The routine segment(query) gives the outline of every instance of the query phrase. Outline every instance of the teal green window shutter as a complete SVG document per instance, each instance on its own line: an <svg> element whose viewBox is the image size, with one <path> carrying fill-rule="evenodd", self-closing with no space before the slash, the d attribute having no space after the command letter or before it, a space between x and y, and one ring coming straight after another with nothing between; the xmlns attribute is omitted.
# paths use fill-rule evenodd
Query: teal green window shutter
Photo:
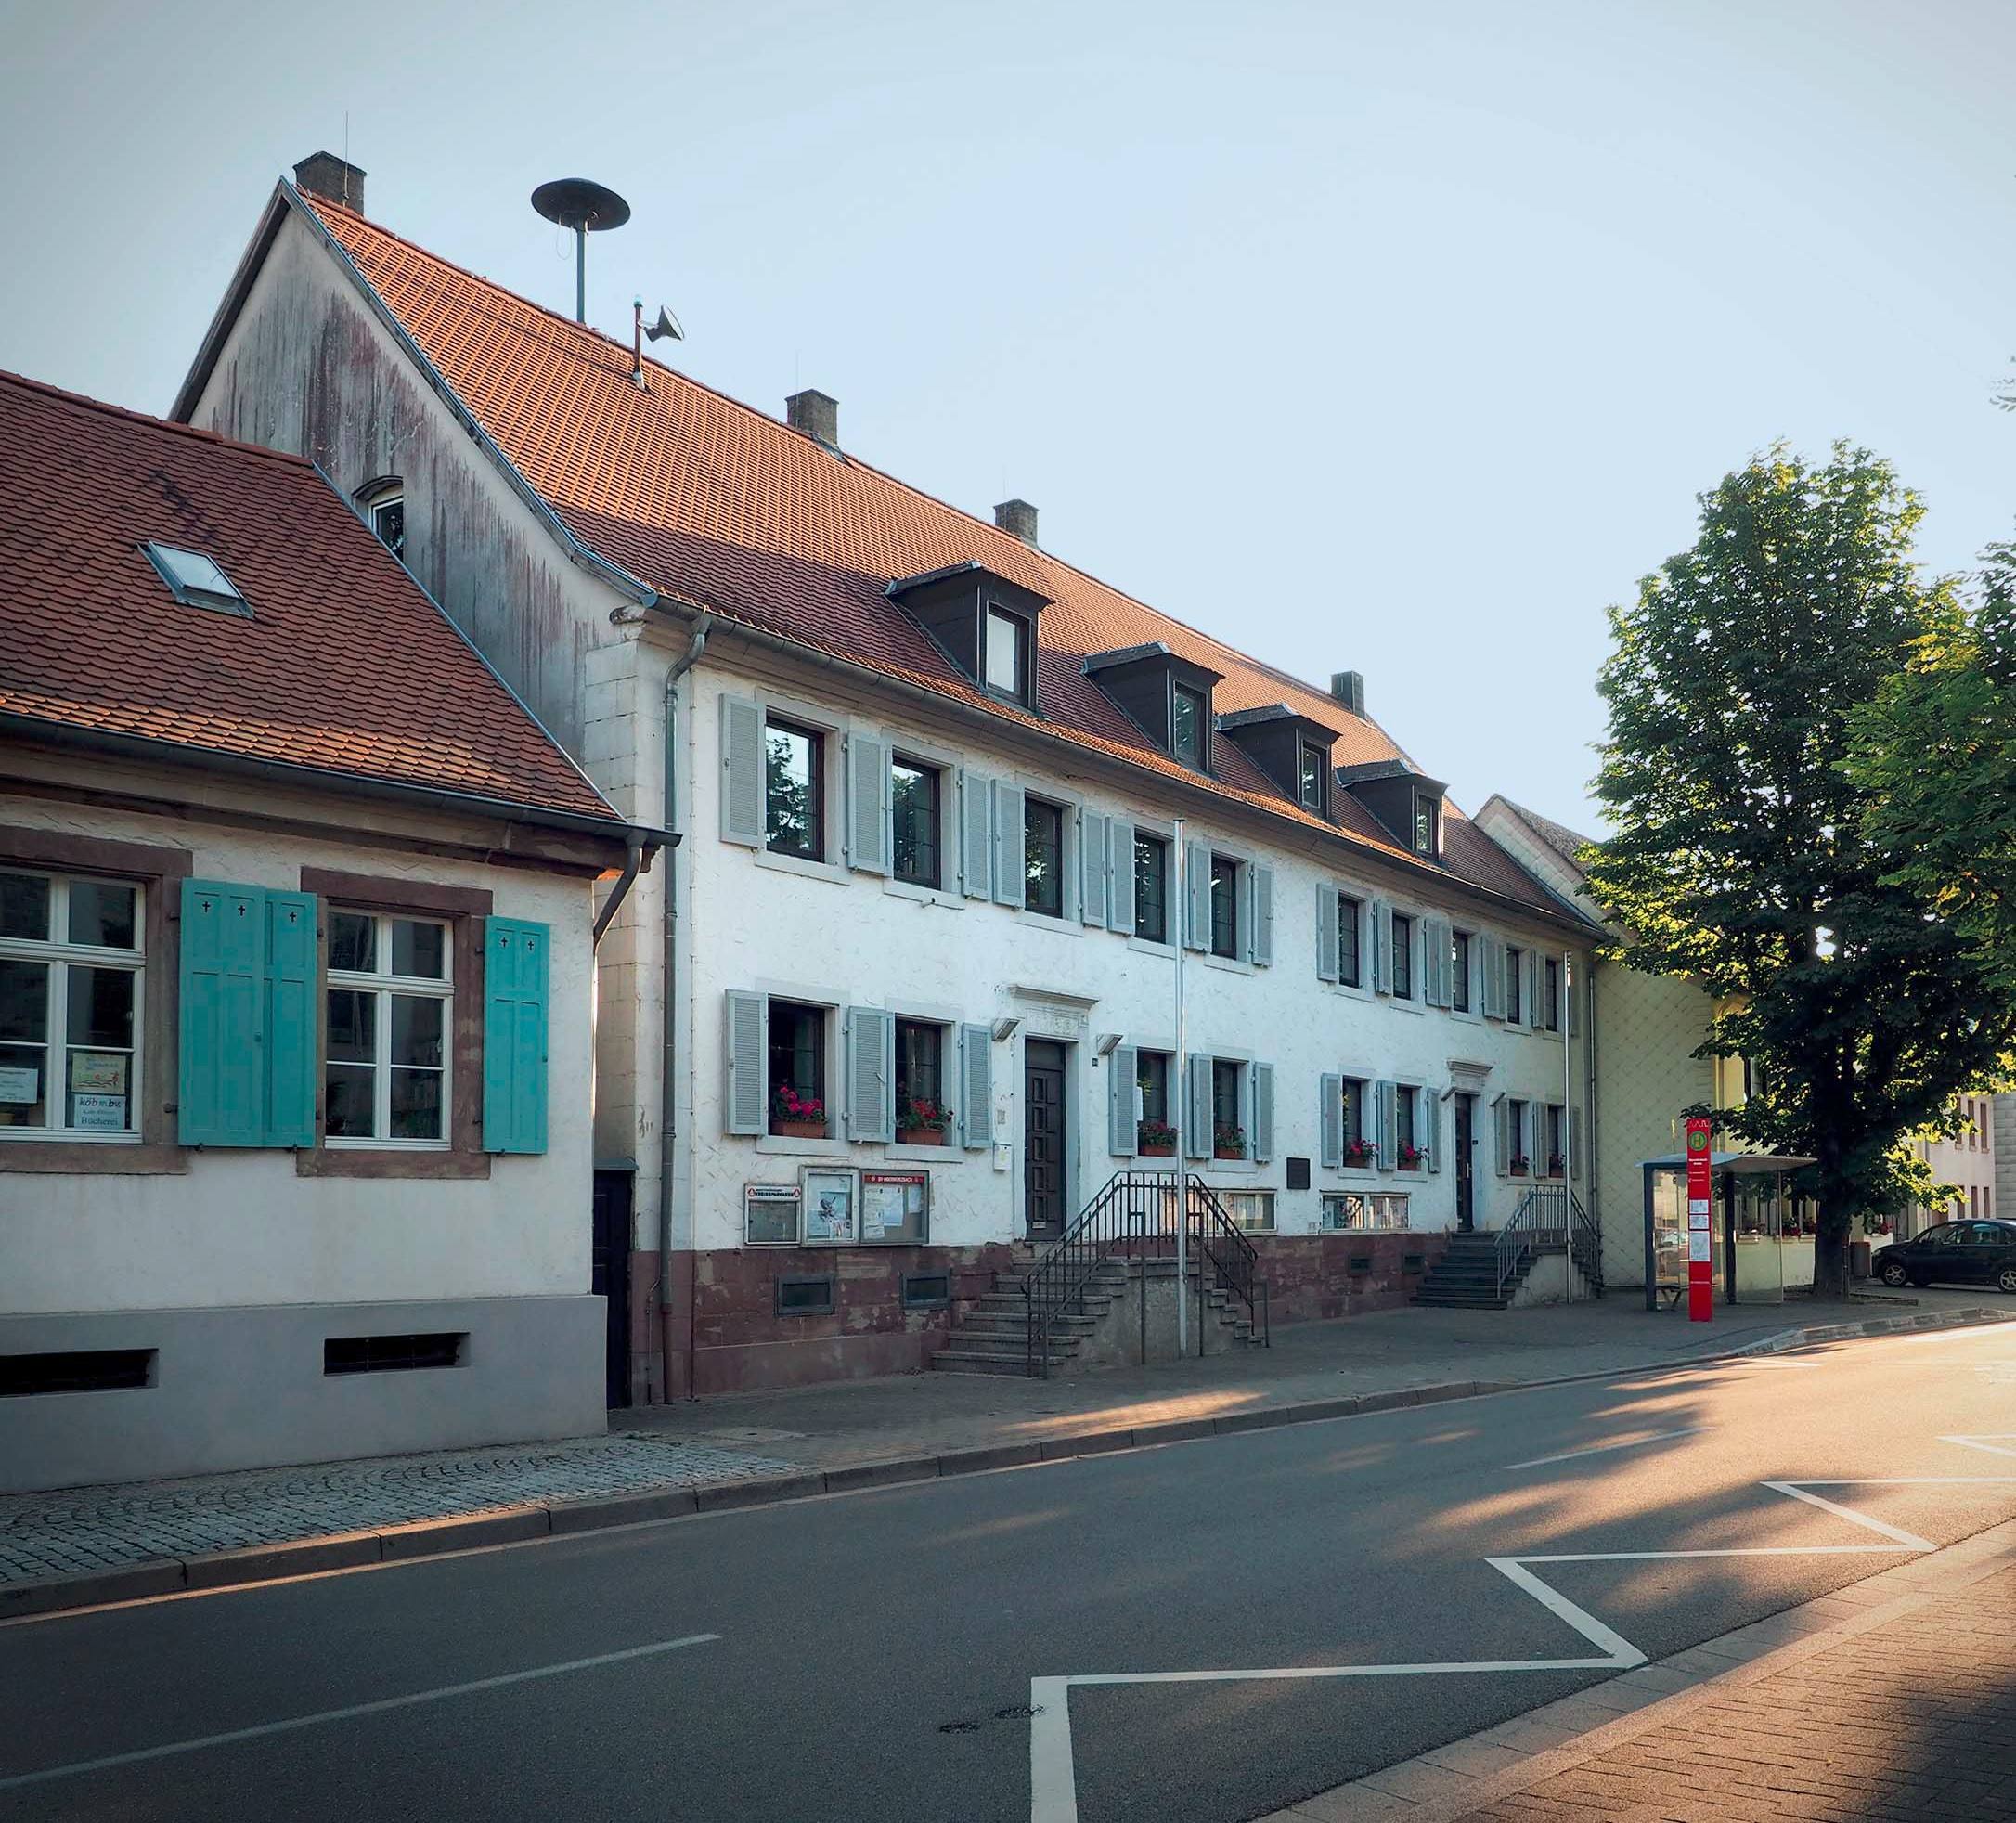
<svg viewBox="0 0 2016 1823"><path fill-rule="evenodd" d="M259 887L193 879L183 882L180 918L178 1138L186 1145L256 1146L265 1143L265 1080L263 1059L266 980L267 893Z"/></svg>
<svg viewBox="0 0 2016 1823"><path fill-rule="evenodd" d="M312 1147L316 1143L316 1093L318 1029L317 986L317 902L312 895L269 889L265 895L264 989L264 1093L263 1144L277 1147Z"/></svg>
<svg viewBox="0 0 2016 1823"><path fill-rule="evenodd" d="M484 1146L486 1152L537 1154L547 1150L548 1002L549 927L544 924L491 917L485 919Z"/></svg>

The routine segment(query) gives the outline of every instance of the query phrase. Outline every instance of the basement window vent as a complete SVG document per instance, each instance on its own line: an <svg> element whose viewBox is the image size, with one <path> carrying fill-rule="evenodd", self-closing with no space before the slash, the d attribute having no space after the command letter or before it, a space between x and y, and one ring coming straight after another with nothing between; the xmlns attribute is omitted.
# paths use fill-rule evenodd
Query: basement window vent
<svg viewBox="0 0 2016 1823"><path fill-rule="evenodd" d="M902 1279L902 1305L905 1310L937 1309L949 1306L951 1299L950 1273L905 1274Z"/></svg>
<svg viewBox="0 0 2016 1823"><path fill-rule="evenodd" d="M205 554L148 541L141 548L179 602L251 618L252 606L216 562Z"/></svg>
<svg viewBox="0 0 2016 1823"><path fill-rule="evenodd" d="M324 1348L324 1372L326 1376L456 1367L464 1364L469 1336L464 1332L371 1336L325 1338Z"/></svg>
<svg viewBox="0 0 2016 1823"><path fill-rule="evenodd" d="M814 1276L780 1276L776 1281L776 1313L780 1315L829 1314L834 1311L834 1281L831 1275Z"/></svg>
<svg viewBox="0 0 2016 1823"><path fill-rule="evenodd" d="M154 1384L157 1351L150 1349L0 1354L0 1397L19 1397L68 1392L145 1389Z"/></svg>

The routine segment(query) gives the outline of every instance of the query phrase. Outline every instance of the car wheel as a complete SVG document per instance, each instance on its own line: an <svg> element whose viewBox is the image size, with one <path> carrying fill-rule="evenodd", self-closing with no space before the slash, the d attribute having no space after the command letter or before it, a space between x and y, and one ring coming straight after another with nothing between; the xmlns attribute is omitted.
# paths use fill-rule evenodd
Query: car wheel
<svg viewBox="0 0 2016 1823"><path fill-rule="evenodd" d="M2003 1267L1997 1276L1997 1288L2006 1293L2016 1294L2016 1264Z"/></svg>
<svg viewBox="0 0 2016 1823"><path fill-rule="evenodd" d="M1902 1261L1892 1261L1884 1263L1880 1270L1880 1276L1883 1283L1893 1287L1905 1286L1911 1279L1908 1271Z"/></svg>

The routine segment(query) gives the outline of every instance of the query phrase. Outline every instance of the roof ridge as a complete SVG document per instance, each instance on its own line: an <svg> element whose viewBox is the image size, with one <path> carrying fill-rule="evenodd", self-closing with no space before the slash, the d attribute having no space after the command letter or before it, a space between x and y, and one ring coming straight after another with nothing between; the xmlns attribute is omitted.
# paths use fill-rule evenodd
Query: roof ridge
<svg viewBox="0 0 2016 1823"><path fill-rule="evenodd" d="M189 424L155 416L0 368L0 384L10 384L67 407L126 420L155 432L166 432L196 441L272 460L290 470L312 474L317 472L314 464L305 458L261 445L243 441Z"/></svg>
<svg viewBox="0 0 2016 1823"><path fill-rule="evenodd" d="M1237 659L1239 663L1328 703L1390 737L1380 724L1368 716L1350 709L1320 685L1233 646L1221 638L1144 600L1121 587L1042 547L1032 546L987 519L844 448L839 452L846 464L940 510L958 514L980 531L1107 591L1136 609ZM419 256L628 359L635 352L606 333L553 311L351 209L290 184L289 187L313 211L330 210ZM691 387L782 434L803 440L788 422L691 374L670 367L645 353L644 365L673 381Z"/></svg>

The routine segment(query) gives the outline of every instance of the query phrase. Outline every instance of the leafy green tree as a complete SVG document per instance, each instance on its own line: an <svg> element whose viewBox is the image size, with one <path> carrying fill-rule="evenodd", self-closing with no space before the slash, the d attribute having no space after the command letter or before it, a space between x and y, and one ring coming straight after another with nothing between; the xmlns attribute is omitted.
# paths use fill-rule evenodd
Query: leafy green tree
<svg viewBox="0 0 2016 1823"><path fill-rule="evenodd" d="M1984 552L1979 599L1970 610L1945 613L1920 640L1909 667L1892 678L1853 718L1849 776L1872 800L1867 834L1886 862L1885 880L1922 897L1944 924L1958 935L1997 1002L2016 1005L2016 544L2002 544Z"/></svg>
<svg viewBox="0 0 2016 1823"><path fill-rule="evenodd" d="M1700 1054L1751 1058L1756 1088L1742 1108L1722 1117L1746 1143L1817 1160L1808 1178L1820 1206L1815 1283L1821 1295L1844 1296L1850 1218L1897 1208L1927 1188L1904 1138L1949 1120L1953 1096L1991 1078L2010 1043L2011 1021L1968 946L1924 887L1901 878L1869 833L1873 795L1845 769L1854 718L1959 610L1955 584L1920 575L1911 545L1923 508L1883 460L1838 444L1827 462L1813 465L1779 446L1763 453L1701 498L1699 540L1642 582L1635 604L1610 611L1614 647L1599 679L1610 717L1596 788L1616 833L1588 856L1594 893L1632 932L1624 958L1633 967L1694 977L1720 1005Z"/></svg>

